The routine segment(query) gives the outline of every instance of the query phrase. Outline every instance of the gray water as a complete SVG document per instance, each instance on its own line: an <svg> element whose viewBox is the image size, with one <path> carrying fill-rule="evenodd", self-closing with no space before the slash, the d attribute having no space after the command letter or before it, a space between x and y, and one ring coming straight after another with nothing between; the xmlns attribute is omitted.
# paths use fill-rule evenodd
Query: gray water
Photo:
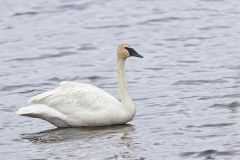
<svg viewBox="0 0 240 160"><path fill-rule="evenodd" d="M0 8L0 160L52 160L56 159L87 160L110 160L114 159L139 160L148 159L159 160L172 160L189 159L198 160L215 159L240 160L240 124L239 120L240 96L239 78L240 72L240 0L234 0L154 0L145 1L131 0L114 1L40 0L29 1L13 0L2 0ZM28 99L32 96L55 87L63 80L91 83L119 98L116 80L115 53L117 45L123 42L130 42L138 52L143 55L144 59L130 58L127 63L127 72L129 89L137 108L137 113L133 121L126 125L95 128L80 128L58 129L45 121L17 116L15 113L18 108L25 105Z"/></svg>

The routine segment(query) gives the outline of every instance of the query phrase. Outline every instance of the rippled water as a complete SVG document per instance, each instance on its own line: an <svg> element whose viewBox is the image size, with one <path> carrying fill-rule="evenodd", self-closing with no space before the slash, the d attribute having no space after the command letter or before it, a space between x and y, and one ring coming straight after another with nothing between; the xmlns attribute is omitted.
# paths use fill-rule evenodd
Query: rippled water
<svg viewBox="0 0 240 160"><path fill-rule="evenodd" d="M239 79L240 69L240 1L236 0L186 0L176 1L172 0L126 1L115 1L39 0L32 1L10 0L3 0L0 6L0 98L0 159L30 159L34 160L55 159L97 159L135 159L139 160L148 159L174 160L185 159L221 159L236 160L240 159L240 124L239 120L240 94ZM134 120L127 125L96 128L55 129L55 127L41 120L16 116L15 111L26 103L29 97L55 87L60 81L65 80L84 82L93 84L104 89L113 95L119 98L116 81L115 52L117 45L122 42L130 42L137 51L145 57L144 59L130 59L127 64L127 73L130 92L137 106L137 114Z"/></svg>

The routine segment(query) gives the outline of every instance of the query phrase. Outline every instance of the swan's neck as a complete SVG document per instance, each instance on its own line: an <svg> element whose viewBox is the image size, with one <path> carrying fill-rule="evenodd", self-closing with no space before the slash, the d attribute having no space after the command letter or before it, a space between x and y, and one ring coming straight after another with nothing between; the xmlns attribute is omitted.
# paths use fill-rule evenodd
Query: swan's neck
<svg viewBox="0 0 240 160"><path fill-rule="evenodd" d="M127 85L126 81L125 70L124 68L125 64L125 59L119 58L118 56L117 61L118 77L118 82L120 93L121 99L121 103L125 106L132 106L133 104L132 100L129 94Z"/></svg>

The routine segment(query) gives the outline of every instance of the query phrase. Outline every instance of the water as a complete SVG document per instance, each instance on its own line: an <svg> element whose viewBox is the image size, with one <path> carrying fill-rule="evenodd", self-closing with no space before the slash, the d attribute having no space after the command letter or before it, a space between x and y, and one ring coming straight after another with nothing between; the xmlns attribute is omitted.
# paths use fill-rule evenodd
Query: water
<svg viewBox="0 0 240 160"><path fill-rule="evenodd" d="M239 84L240 66L240 21L240 2L236 0L189 0L176 1L172 0L150 1L91 1L37 0L33 1L3 0L0 7L0 106L0 159L50 160L55 159L90 160L133 159L139 160L148 159L176 160L183 159L192 159L196 160L215 159L240 160L240 136L239 127L240 89ZM130 42L137 51L145 57L144 59L129 59L127 63L127 72L129 88L137 108L137 115L128 125L100 128L55 129L52 125L42 120L16 116L15 111L26 104L27 100L32 96L57 86L59 82L64 80L84 82L93 84L118 97L116 78L115 56L116 46L122 42Z"/></svg>

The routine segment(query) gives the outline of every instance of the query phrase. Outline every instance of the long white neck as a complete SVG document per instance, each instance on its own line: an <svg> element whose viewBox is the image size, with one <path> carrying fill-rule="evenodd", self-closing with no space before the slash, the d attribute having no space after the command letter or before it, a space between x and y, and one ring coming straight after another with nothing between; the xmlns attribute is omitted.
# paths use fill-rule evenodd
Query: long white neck
<svg viewBox="0 0 240 160"><path fill-rule="evenodd" d="M121 103L124 105L133 105L133 103L128 91L128 89L125 77L126 77L125 74L125 68L124 70L125 63L125 59L124 59L117 57L117 62L118 78L118 82L120 93L121 99Z"/></svg>
<svg viewBox="0 0 240 160"><path fill-rule="evenodd" d="M122 108L126 111L126 116L124 122L128 122L133 119L133 118L136 113L136 108L129 94L127 85L126 81L125 70L124 68L126 59L121 58L118 53L117 56L117 62L118 78L119 92L120 92Z"/></svg>

